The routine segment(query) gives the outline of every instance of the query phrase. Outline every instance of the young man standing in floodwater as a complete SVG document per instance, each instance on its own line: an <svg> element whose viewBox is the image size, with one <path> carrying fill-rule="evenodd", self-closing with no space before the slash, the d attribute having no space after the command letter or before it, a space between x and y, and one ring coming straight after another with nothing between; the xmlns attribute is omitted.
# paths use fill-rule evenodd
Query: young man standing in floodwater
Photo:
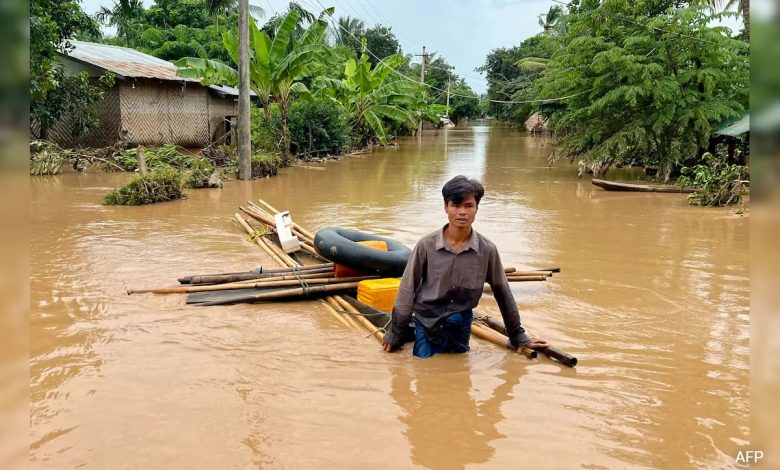
<svg viewBox="0 0 780 470"><path fill-rule="evenodd" d="M404 272L392 312L391 327L385 336L384 351L391 352L399 349L402 343L401 332L407 327L414 311L415 323L415 340L413 354L418 357L427 358L442 352L464 353L468 351L473 316L472 309L477 306L486 281L491 287L502 315L512 347L545 347L547 342L535 337L529 337L521 325L519 314L504 271L496 246L472 228L484 189L479 182L461 175L449 180L442 189L444 208L449 222L443 228L423 237L415 247Z"/></svg>

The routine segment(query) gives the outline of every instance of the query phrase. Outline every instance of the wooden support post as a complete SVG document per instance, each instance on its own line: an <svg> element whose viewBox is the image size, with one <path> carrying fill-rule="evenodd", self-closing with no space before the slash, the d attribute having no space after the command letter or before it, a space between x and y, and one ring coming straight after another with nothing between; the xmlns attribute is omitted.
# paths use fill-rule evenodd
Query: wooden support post
<svg viewBox="0 0 780 470"><path fill-rule="evenodd" d="M145 156L145 150L143 146L139 146L137 149L137 164L140 174L143 175L147 174L147 166Z"/></svg>

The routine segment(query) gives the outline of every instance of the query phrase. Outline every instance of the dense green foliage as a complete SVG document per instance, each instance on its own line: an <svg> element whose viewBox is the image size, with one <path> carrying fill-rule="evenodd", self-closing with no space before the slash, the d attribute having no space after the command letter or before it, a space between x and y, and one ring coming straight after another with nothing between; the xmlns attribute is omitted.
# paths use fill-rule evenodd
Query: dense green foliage
<svg viewBox="0 0 780 470"><path fill-rule="evenodd" d="M58 59L58 53L66 54L73 48L69 40L77 36L89 38L100 36L98 24L82 11L78 1L33 0L30 5L30 114L31 134L36 137L46 138L48 131L59 119L68 114L74 117L72 135L81 135L98 125L97 115L89 108L103 96L103 85L111 85L112 77L108 76L99 84L92 83L85 74L66 76Z"/></svg>
<svg viewBox="0 0 780 470"><path fill-rule="evenodd" d="M701 163L691 167L683 167L681 171L683 175L678 180L679 185L685 187L694 187L699 190L689 195L689 203L693 205L714 206L723 206L739 202L743 188L743 182L747 176L747 166L729 163L726 155L722 153L714 155L706 151L702 156Z"/></svg>
<svg viewBox="0 0 780 470"><path fill-rule="evenodd" d="M319 69L322 62L321 58L329 53L331 49L323 43L328 24L322 19L317 20L310 24L296 41L292 41L293 35L298 27L300 17L298 11L293 9L286 15L276 31L274 38L270 38L267 32L258 28L254 23L250 21L250 88L256 93L265 109L269 109L270 97L274 96L279 106L281 121L281 149L283 164L289 164L290 139L288 125L288 112L293 93L306 95L310 92L301 79L312 75ZM204 84L220 84L237 85L237 70L219 61L187 57L176 62L180 76L201 79ZM234 33L226 33L223 38L227 51L234 64L238 65L238 39ZM328 17L333 10L325 10L320 17Z"/></svg>
<svg viewBox="0 0 780 470"><path fill-rule="evenodd" d="M369 61L372 65L376 65L380 59L384 59L393 55L401 53L401 49L400 44L395 36L392 32L392 28L382 25L375 25L374 27L366 29L362 37L366 39L366 48L374 54L369 54ZM359 48L355 53L360 53Z"/></svg>
<svg viewBox="0 0 780 470"><path fill-rule="evenodd" d="M747 43L713 21L721 16L704 2L682 2L674 0L584 0L570 3L568 11L554 7L539 17L543 31L516 47L491 51L482 69L488 77L489 114L521 125L533 112L542 112L559 139L552 158L577 159L597 172L605 172L612 164L640 164L661 169L663 180L669 180L683 165L694 166L702 161L702 152L710 146L713 132L725 122L741 116L748 104L748 84L749 70Z"/></svg>
<svg viewBox="0 0 780 470"><path fill-rule="evenodd" d="M571 11L567 20L568 33L536 85L541 99L568 96L564 105L555 103L542 108L561 137L555 155L606 164L623 162L642 154L644 163L661 167L667 181L675 164L696 155L706 146L715 126L742 113L747 102L748 62L745 42L729 37L726 28L709 27L709 12L702 6L695 6L661 9L658 1L640 1L608 0L602 3L587 1Z"/></svg>
<svg viewBox="0 0 780 470"><path fill-rule="evenodd" d="M290 163L290 152L309 152L309 126L312 132L312 151L327 149L328 153L336 153L346 146L385 143L392 136L413 131L421 118L436 123L445 111L446 93L416 86L419 75L412 72L401 54L400 44L389 26L378 24L368 28L359 20L347 17L338 21L351 35L338 28L331 29L333 44L328 44L325 38L333 8L316 15L292 1L286 11L275 14L264 23L257 21L266 15L259 6L249 5L255 21L250 21L251 88L260 102L265 118L253 127L253 140L258 150L282 153L282 166ZM46 13L59 17L50 23L61 29L53 40L45 28L31 29L33 36L44 38L35 44L45 44L53 58L56 46L67 50L67 38L75 37L129 47L177 63L182 76L200 78L204 84L237 85L237 2L233 0L154 0L145 4L139 0L111 0L92 19L80 11L77 1L60 3L47 0L34 0L30 25L48 25L35 15ZM42 97L47 89L60 85L57 93L31 110L43 132L67 112L77 117L73 133L81 133L95 126L98 120L88 107L101 97L101 89L84 76L66 77L59 69L51 73L34 74L35 78L49 77L31 88ZM451 82L450 116L454 119L477 116L480 112L475 94L457 74L447 72L446 80L434 72L425 77L428 85L444 88ZM337 89L326 92L321 85L314 86L315 77L341 82L352 80L352 88L337 85ZM306 106L311 89L338 104ZM101 38L98 22L116 29L116 37ZM354 81L370 75L381 80L367 87ZM289 122L292 106L301 113L291 131ZM316 124L303 122L323 115L336 116L340 119L320 119ZM350 63L367 69L344 74ZM443 58L437 58L433 66L447 66ZM341 125L346 120L348 127L346 134ZM279 110L275 116L270 110L275 107ZM380 59L392 62L382 65Z"/></svg>
<svg viewBox="0 0 780 470"><path fill-rule="evenodd" d="M535 82L542 74L546 67L540 65L545 60L549 59L559 46L562 39L558 36L551 34L541 34L527 39L518 46L511 48L500 48L493 51L487 56L485 64L478 69L486 74L488 82L488 97L495 101L489 103L487 113L501 120L511 121L522 123L538 109L533 103L517 104L508 104L502 102L510 101L519 102L536 100L538 89Z"/></svg>
<svg viewBox="0 0 780 470"><path fill-rule="evenodd" d="M252 147L255 151L259 151L267 153L281 153L280 147L281 143L281 118L278 106L273 105L266 109L255 108L251 110L251 137Z"/></svg>
<svg viewBox="0 0 780 470"><path fill-rule="evenodd" d="M339 105L329 100L321 99L316 99L309 101L297 101L291 106L289 114L289 123L291 139L291 153L298 155L303 154L307 155L325 153L335 155L341 154L343 149L349 144L350 138L349 128L345 117Z"/></svg>
<svg viewBox="0 0 780 470"><path fill-rule="evenodd" d="M365 39L363 43L364 51L359 60L349 59L344 68L344 79L336 80L325 77L317 77L314 82L317 96L329 98L341 106L348 118L353 132L353 144L359 147L371 143L372 138L376 138L381 144L386 144L388 136L384 119L415 127L422 117L434 120L436 116L431 116L438 108L432 109L425 100L422 86L409 80L391 78L391 72L406 60L402 55L398 54L385 58L373 68L365 51Z"/></svg>
<svg viewBox="0 0 780 470"><path fill-rule="evenodd" d="M183 198L183 186L180 173L175 169L168 167L162 167L143 175L137 175L124 185L109 192L104 198L104 204L109 205L141 205Z"/></svg>
<svg viewBox="0 0 780 470"><path fill-rule="evenodd" d="M252 178L257 178L276 175L281 164L280 158L277 154L269 153L261 153L252 155L251 159L252 173Z"/></svg>

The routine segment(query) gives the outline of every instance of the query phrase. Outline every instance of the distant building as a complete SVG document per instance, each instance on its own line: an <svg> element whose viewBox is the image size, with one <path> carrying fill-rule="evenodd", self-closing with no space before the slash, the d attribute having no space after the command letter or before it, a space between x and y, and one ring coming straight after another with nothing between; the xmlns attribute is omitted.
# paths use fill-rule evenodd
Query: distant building
<svg viewBox="0 0 780 470"><path fill-rule="evenodd" d="M79 73L83 71L96 78L109 71L116 75L115 85L105 93L104 99L96 107L100 120L100 127L75 140L71 135L70 119L66 116L49 130L48 139L64 146L84 145L94 147L110 145L122 139L134 145L150 145L173 144L185 147L202 147L222 137L226 131L227 121L237 116L237 88L221 86L203 86L195 79L185 79L176 75L176 68L172 63L129 48L79 41L70 41L76 47L67 55L60 55L66 73Z"/></svg>
<svg viewBox="0 0 780 470"><path fill-rule="evenodd" d="M525 122L525 127L528 132L533 133L540 133L549 132L548 122L541 114L537 112L530 116Z"/></svg>

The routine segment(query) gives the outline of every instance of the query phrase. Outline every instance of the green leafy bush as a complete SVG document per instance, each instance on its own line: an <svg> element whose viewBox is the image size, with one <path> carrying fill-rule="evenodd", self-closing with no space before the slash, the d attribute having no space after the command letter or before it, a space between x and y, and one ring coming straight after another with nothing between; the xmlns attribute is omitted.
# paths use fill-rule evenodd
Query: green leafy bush
<svg viewBox="0 0 780 470"><path fill-rule="evenodd" d="M274 176L278 173L278 169L280 165L280 156L273 154L256 154L251 157L252 177L256 178L268 176Z"/></svg>
<svg viewBox="0 0 780 470"><path fill-rule="evenodd" d="M69 161L71 157L70 152L64 150L52 143L44 141L32 141L30 144L30 175L36 176L45 175L55 175L60 173L62 165Z"/></svg>
<svg viewBox="0 0 780 470"><path fill-rule="evenodd" d="M169 167L167 168L159 168L144 175L139 175L135 177L122 187L116 188L107 194L104 199L104 205L141 205L183 198L183 188L179 171Z"/></svg>
<svg viewBox="0 0 780 470"><path fill-rule="evenodd" d="M724 206L739 202L743 187L743 181L747 176L747 167L742 165L728 163L726 157L721 155L716 156L707 152L702 155L703 164L699 164L692 167L683 167L681 171L682 175L678 180L678 184L683 187L695 187L699 189L689 196L689 204L705 206Z"/></svg>
<svg viewBox="0 0 780 470"><path fill-rule="evenodd" d="M323 100L316 100L312 101L298 101L291 106L288 119L291 138L291 152L298 155L305 154L316 154L321 153L340 154L349 141L349 130L345 115L335 102Z"/></svg>
<svg viewBox="0 0 780 470"><path fill-rule="evenodd" d="M190 169L186 174L184 186L188 188L200 188L221 187L222 185L221 181L212 179L211 177L215 170L215 166L208 160L204 158L197 158Z"/></svg>
<svg viewBox="0 0 780 470"><path fill-rule="evenodd" d="M271 106L270 116L266 116L264 110L259 108L253 108L251 111L251 138L252 148L256 151L271 153L280 153L281 131L281 118L278 106Z"/></svg>

